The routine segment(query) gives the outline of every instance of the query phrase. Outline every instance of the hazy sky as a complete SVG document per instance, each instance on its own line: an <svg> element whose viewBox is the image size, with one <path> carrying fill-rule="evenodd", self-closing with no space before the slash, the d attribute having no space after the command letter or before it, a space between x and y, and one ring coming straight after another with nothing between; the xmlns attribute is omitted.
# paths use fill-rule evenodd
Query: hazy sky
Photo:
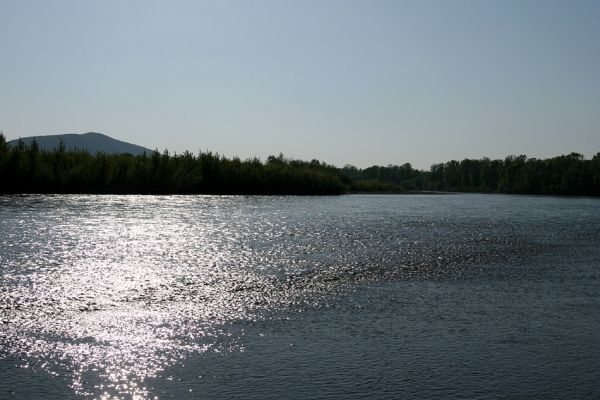
<svg viewBox="0 0 600 400"><path fill-rule="evenodd" d="M0 0L0 128L8 138L45 134L99 132L147 147L180 151L213 150L228 156L261 157L281 152L290 157L306 159L317 158L340 166L349 163L360 166L410 163L426 169L434 162L486 156L493 158L514 154L544 157L576 151L590 157L600 150L600 1L486 1L327 1L118 1Z"/></svg>

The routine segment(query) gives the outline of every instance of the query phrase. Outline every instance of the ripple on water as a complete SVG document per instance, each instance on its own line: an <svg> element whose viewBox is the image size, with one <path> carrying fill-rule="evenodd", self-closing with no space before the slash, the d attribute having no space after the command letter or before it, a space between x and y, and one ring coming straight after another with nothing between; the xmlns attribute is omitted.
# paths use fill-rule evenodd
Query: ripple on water
<svg viewBox="0 0 600 400"><path fill-rule="evenodd" d="M52 372L70 376L75 392L82 395L131 396L143 398L153 395L143 382L194 352L238 350L240 345L226 326L230 321L263 319L283 310L314 306L338 291L360 282L394 279L441 279L460 276L499 262L505 264L543 251L549 244L532 238L531 229L543 229L534 223L524 228L513 219L481 209L479 215L457 213L451 200L429 209L413 197L398 197L384 201L347 196L338 198L179 196L11 196L0 198L0 341L4 353Z"/></svg>

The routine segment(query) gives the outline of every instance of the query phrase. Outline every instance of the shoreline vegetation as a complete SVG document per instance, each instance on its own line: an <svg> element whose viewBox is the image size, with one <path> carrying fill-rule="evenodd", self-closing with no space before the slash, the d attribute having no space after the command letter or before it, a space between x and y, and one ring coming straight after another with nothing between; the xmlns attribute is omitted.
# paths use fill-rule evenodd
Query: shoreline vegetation
<svg viewBox="0 0 600 400"><path fill-rule="evenodd" d="M171 154L167 151L140 155L91 153L80 150L66 150L63 143L53 150L42 150L34 140L30 145L20 141L14 146L8 145L4 136L0 132L0 194L40 193L47 194L250 194L277 195L334 195L348 193L379 194L405 194L462 192L600 196L600 151L591 159L585 159L583 155L576 153L545 159L537 159L524 156L508 156L504 160L472 159L435 164L427 171L414 169L410 164L377 166L361 169L348 165L341 168L316 160L304 161L285 158L282 154L268 157L264 162L257 158L242 160L236 157L230 158L211 152Z"/></svg>

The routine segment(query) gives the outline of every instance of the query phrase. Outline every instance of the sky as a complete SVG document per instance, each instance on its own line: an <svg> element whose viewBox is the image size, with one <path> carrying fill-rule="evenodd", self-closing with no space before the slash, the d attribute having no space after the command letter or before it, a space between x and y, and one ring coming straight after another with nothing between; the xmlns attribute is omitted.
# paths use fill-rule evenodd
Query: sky
<svg viewBox="0 0 600 400"><path fill-rule="evenodd" d="M511 154L542 158L578 151L588 158L600 151L600 1L506 0L383 1L373 0L220 1L0 0L0 128L8 139L34 135L97 132L154 149L196 153L208 150L229 156L265 158L273 153L306 160L316 159L340 166L352 164L358 167L411 163L415 168L428 169L433 163L466 158L502 158Z"/></svg>

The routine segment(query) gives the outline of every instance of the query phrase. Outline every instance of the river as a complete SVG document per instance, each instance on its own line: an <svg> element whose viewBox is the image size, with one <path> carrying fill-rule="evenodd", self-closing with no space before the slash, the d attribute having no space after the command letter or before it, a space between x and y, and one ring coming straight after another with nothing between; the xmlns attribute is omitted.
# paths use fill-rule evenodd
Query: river
<svg viewBox="0 0 600 400"><path fill-rule="evenodd" d="M584 198L461 194L445 195L351 195L327 197L199 196L0 196L0 398L28 399L99 398L181 399L212 398L380 398L458 399L465 398L600 398L600 199Z"/></svg>

